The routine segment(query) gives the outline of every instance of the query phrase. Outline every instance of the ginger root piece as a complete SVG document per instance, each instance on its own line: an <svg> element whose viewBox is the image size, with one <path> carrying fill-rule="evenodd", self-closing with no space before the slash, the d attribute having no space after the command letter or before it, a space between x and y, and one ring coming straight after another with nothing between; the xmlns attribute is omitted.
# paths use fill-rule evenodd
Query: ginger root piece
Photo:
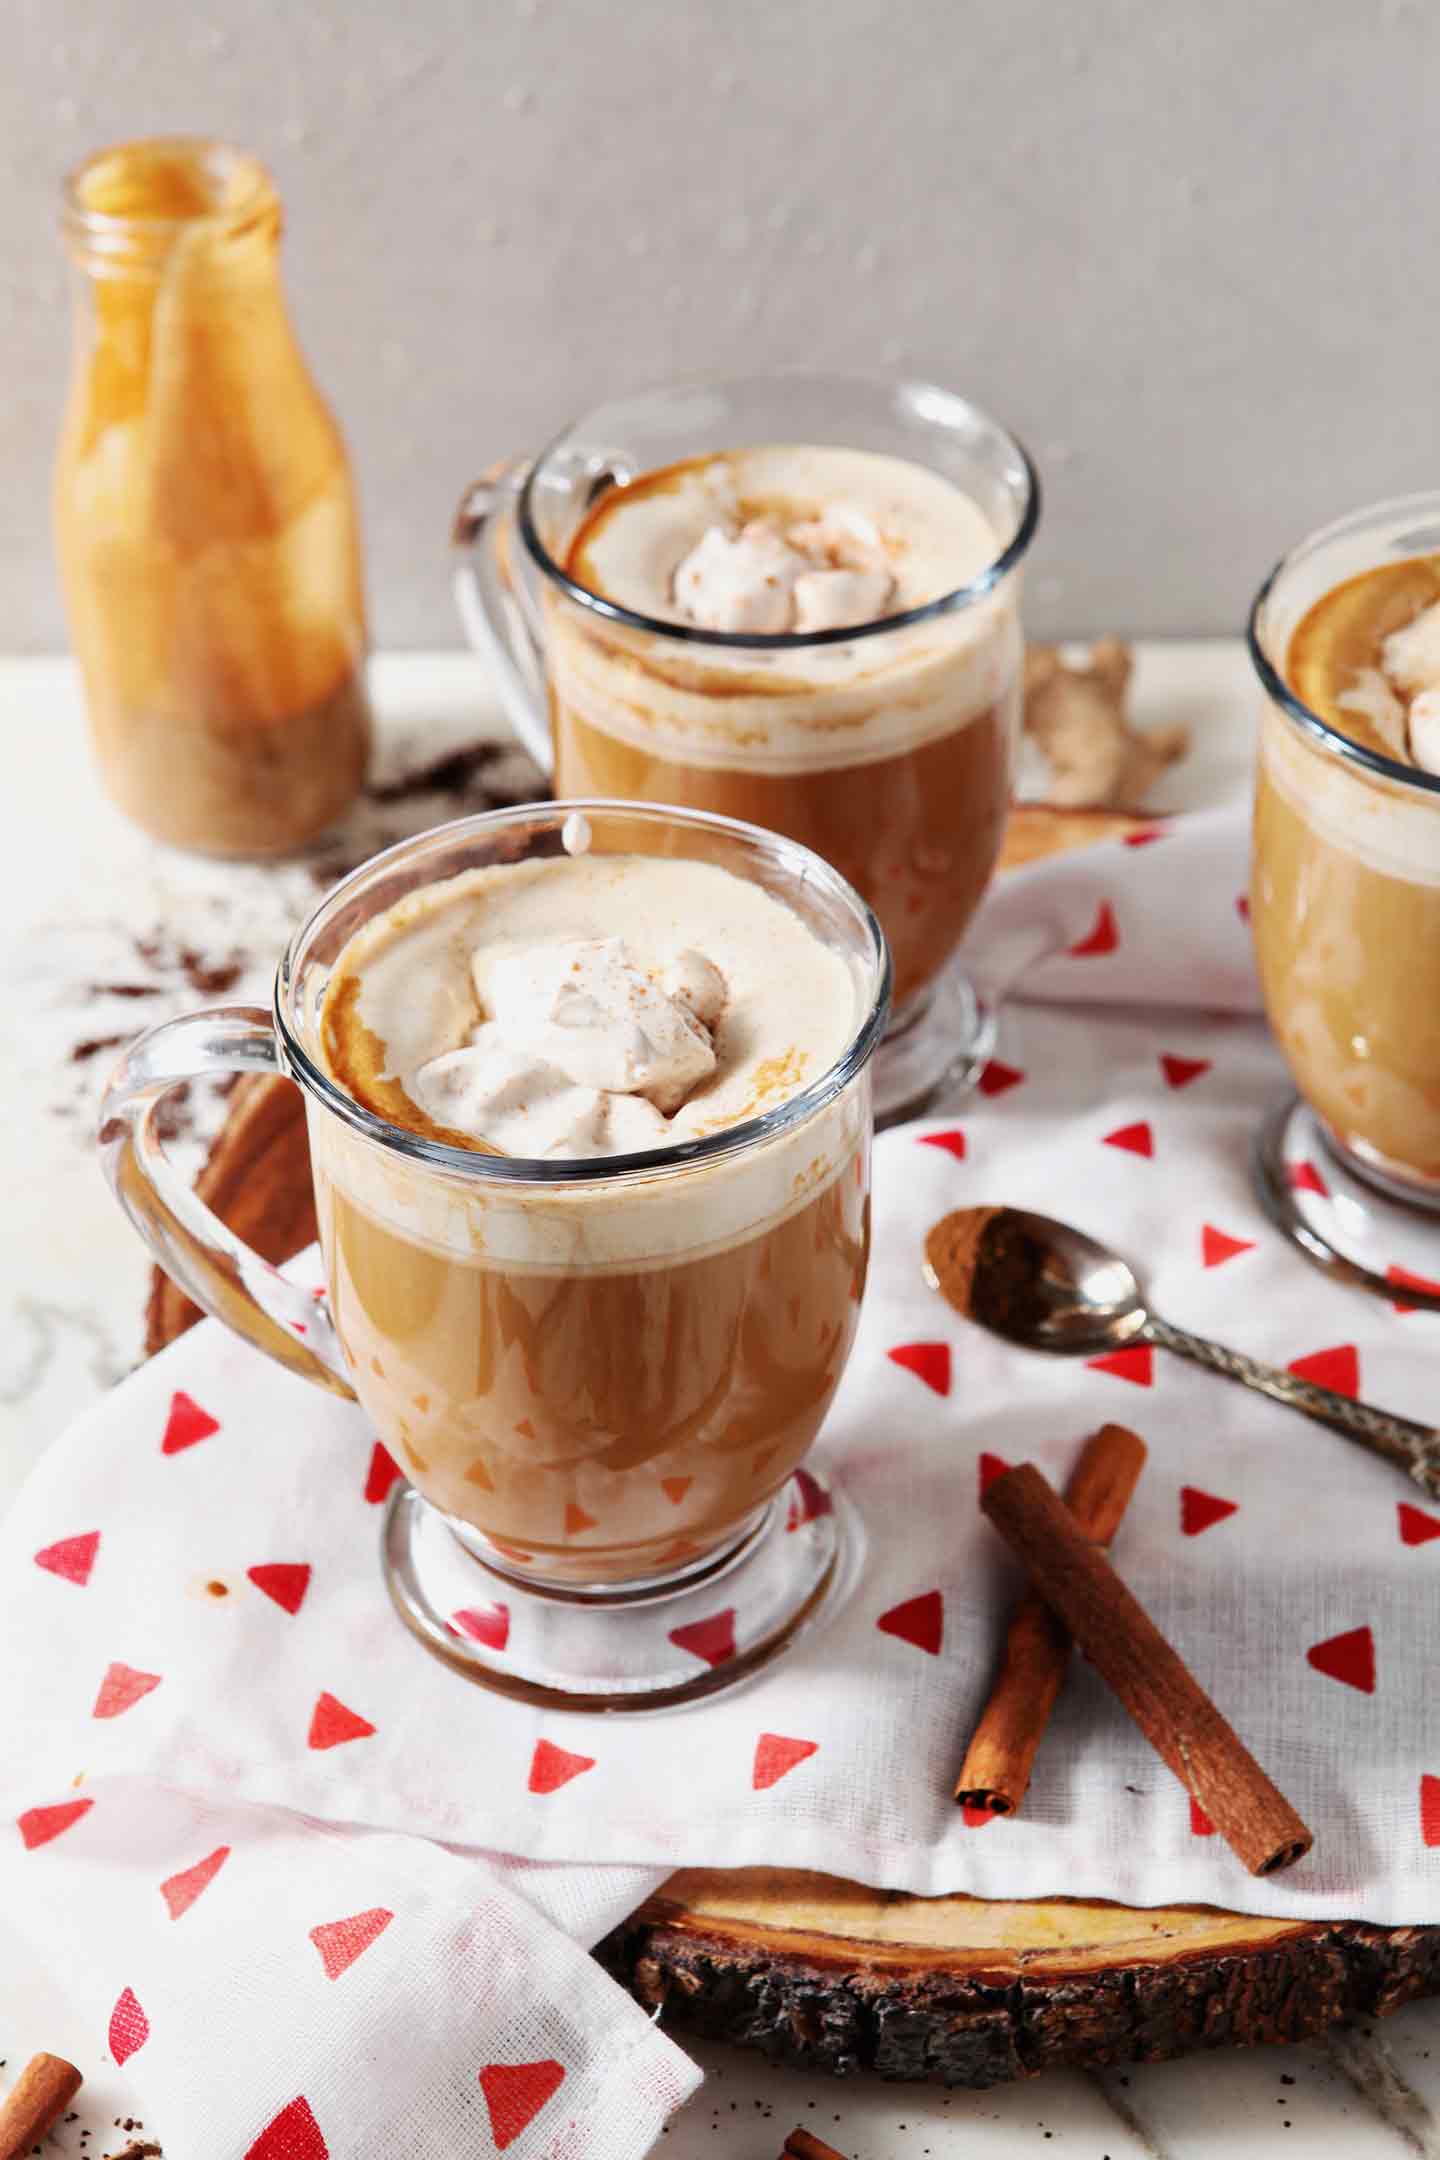
<svg viewBox="0 0 1440 2160"><path fill-rule="evenodd" d="M1048 768L1048 780L1038 798L1058 807L1105 807L1128 811L1142 810L1155 781L1189 748L1189 731L1182 723L1141 733L1128 727L1125 708L1132 667L1131 649L1111 636L1094 642L1087 665L1067 664L1057 647L1027 647L1024 680L1023 732Z"/></svg>

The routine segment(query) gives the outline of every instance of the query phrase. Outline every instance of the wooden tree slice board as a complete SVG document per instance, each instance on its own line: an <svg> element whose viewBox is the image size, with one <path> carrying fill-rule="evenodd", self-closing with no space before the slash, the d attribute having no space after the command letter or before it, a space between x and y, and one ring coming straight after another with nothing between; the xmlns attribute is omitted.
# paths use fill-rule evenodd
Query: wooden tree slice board
<svg viewBox="0 0 1440 2160"><path fill-rule="evenodd" d="M815 1875L760 1870L681 1873L600 1947L599 1958L646 2004L662 2006L666 2026L759 2049L776 2062L839 2074L865 2069L893 2078L981 2088L1051 2068L1160 2060L1197 2049L1291 2041L1311 2036L1348 2014L1381 2015L1418 1996L1440 1992L1440 1930L1265 1920L1197 1907L1138 1910L1100 1902L916 1898Z"/></svg>
<svg viewBox="0 0 1440 2160"><path fill-rule="evenodd" d="M1055 2067L1158 2060L1197 2049L1297 2040L1352 2014L1382 2015L1419 1996L1440 1993L1440 1927L1382 1929L1355 1922L1279 1922L1197 1907L1141 1910L1103 1902L921 1898L875 1890L827 1876L771 1870L681 1872L598 1948L599 1959L674 2030L723 2039L801 2068L983 2087ZM280 1262L314 1240L316 1229L300 1094L287 1080L251 1077L236 1087L225 1125L197 1182L204 1199L269 1259ZM1015 813L1005 859L1014 865L1147 823L1112 812L1032 810ZM200 1315L158 1269L147 1315L147 1351L162 1349Z"/></svg>

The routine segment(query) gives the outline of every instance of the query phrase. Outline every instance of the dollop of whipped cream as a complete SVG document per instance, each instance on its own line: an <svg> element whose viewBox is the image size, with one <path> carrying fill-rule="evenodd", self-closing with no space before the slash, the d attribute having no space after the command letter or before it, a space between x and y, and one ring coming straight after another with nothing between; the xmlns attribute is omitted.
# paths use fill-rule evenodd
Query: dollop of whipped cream
<svg viewBox="0 0 1440 2160"><path fill-rule="evenodd" d="M1399 758L1407 757L1425 771L1440 775L1440 602L1435 602L1381 642L1381 669L1363 668L1338 701L1342 708L1362 713L1372 721L1383 743Z"/></svg>
<svg viewBox="0 0 1440 2160"><path fill-rule="evenodd" d="M407 1093L433 1120L486 1142L507 1154L528 1158L581 1158L642 1151L667 1144L667 1119L717 1068L712 1036L726 1005L726 987L720 972L697 950L679 951L657 981L635 966L622 937L538 945L475 963L474 973L485 1019L472 1029L466 1044L429 1060L402 1080Z"/></svg>
<svg viewBox="0 0 1440 2160"><path fill-rule="evenodd" d="M787 527L767 518L712 524L678 565L673 578L673 601L696 626L722 632L803 634L872 622L885 614L896 588L877 527L863 511L839 504L818 517L793 521Z"/></svg>

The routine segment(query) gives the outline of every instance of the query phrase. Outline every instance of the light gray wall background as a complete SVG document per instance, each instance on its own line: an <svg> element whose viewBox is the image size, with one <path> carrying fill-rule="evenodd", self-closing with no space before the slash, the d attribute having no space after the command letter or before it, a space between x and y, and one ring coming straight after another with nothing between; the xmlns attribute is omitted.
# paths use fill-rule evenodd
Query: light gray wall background
<svg viewBox="0 0 1440 2160"><path fill-rule="evenodd" d="M496 454L535 443L596 397L679 373L802 361L929 375L970 394L1020 431L1043 468L1049 504L1031 587L1033 624L1049 632L1233 630L1267 561L1316 521L1371 497L1439 483L1440 6L1424 0L540 0L5 0L0 107L0 318L6 392L0 402L0 646L44 651L64 642L48 534L49 464L67 367L69 314L54 220L59 176L89 149L131 133L185 129L231 134L268 156L288 206L287 274L304 345L346 428L360 476L377 640L455 644L445 565L446 522L463 480Z"/></svg>

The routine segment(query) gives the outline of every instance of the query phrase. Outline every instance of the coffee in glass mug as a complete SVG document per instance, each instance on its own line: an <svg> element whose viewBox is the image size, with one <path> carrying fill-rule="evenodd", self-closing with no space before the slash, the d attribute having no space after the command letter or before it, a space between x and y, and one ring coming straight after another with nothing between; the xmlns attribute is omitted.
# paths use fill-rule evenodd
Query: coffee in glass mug
<svg viewBox="0 0 1440 2160"><path fill-rule="evenodd" d="M401 845L344 881L297 934L278 974L275 1019L232 1007L189 1016L143 1036L120 1067L105 1104L104 1155L120 1197L169 1269L202 1304L308 1377L354 1395L410 1482L391 1497L386 1575L400 1612L431 1647L492 1683L548 1701L650 1706L724 1683L788 1642L834 1580L839 1523L813 1471L802 1472L852 1345L868 1257L869 1059L885 1023L889 964L875 919L830 868L791 844L722 819L596 802L489 813ZM164 1162L151 1121L167 1087L198 1070L236 1066L285 1072L304 1092L327 1293L316 1304L210 1217ZM672 1641L687 1608L722 1573L734 1578L740 1624L732 1655L696 1669ZM475 1641L455 1620L504 1587L506 1641Z"/></svg>
<svg viewBox="0 0 1440 2160"><path fill-rule="evenodd" d="M832 863L878 913L893 954L896 1008L877 1083L887 1113L914 1102L978 1046L982 1016L953 958L996 865L1008 813L1022 689L1018 570L1038 520L1038 483L1021 447L968 402L931 386L795 375L676 387L615 402L569 428L538 457L467 493L457 525L459 603L522 738L562 792L674 803L742 819L796 839Z"/></svg>

